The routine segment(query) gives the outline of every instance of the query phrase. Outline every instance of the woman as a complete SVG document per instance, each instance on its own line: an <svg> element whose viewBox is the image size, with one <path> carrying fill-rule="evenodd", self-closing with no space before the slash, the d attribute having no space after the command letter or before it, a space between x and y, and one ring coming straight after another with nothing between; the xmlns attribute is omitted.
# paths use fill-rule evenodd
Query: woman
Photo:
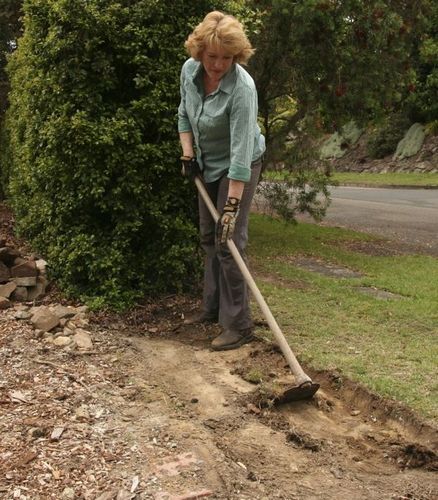
<svg viewBox="0 0 438 500"><path fill-rule="evenodd" d="M208 14L188 38L185 45L191 57L183 65L181 75L181 101L178 112L178 127L183 154L182 161L185 175L195 175L199 168L209 194L221 217L217 228L203 200L199 197L201 243L206 253L202 310L192 317L186 319L185 324L209 322L218 322L223 328L223 332L211 343L214 350L234 349L252 340L253 334L253 324L251 319L247 286L226 245L226 239L232 237L242 256L248 241L248 220L250 208L262 166L261 158L265 150L265 141L257 122L257 93L253 79L242 67L254 53L241 24L232 16L215 11Z"/></svg>

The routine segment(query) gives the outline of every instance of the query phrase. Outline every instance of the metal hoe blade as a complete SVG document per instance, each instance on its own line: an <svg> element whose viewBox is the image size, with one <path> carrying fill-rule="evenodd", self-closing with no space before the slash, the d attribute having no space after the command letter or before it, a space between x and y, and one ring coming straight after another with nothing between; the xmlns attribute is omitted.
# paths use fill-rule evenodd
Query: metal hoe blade
<svg viewBox="0 0 438 500"><path fill-rule="evenodd" d="M290 402L310 399L317 392L321 385L313 382L305 382L298 386L288 389L281 395L276 397L273 401L274 405L281 404Z"/></svg>

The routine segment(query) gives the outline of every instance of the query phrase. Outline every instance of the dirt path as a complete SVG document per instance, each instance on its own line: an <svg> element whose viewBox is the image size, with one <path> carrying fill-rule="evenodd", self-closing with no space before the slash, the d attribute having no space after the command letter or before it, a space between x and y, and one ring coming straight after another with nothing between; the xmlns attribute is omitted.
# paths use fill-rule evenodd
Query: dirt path
<svg viewBox="0 0 438 500"><path fill-rule="evenodd" d="M139 309L126 318L92 317L93 352L83 353L60 348L36 338L32 328L25 322L14 319L14 310L3 311L0 323L0 346L2 354L2 377L0 383L0 497L8 499L137 499L180 500L207 497L221 499L432 499L438 496L435 471L438 466L436 453L437 433L409 411L375 396L334 374L313 374L323 387L312 401L265 408L261 404L264 384L257 385L246 380L292 381L283 359L274 347L261 339L238 350L220 353L210 351L209 343L217 332L216 327L189 327L181 325L181 313L194 305L175 297ZM60 438L54 431L62 428Z"/></svg>

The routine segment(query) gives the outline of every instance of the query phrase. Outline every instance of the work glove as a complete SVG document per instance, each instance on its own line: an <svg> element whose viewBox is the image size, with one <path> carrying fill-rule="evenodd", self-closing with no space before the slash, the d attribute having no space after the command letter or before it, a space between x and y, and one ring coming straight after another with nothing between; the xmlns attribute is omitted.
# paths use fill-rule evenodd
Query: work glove
<svg viewBox="0 0 438 500"><path fill-rule="evenodd" d="M240 204L240 200L233 197L229 197L224 207L221 215L218 222L217 227L217 239L221 244L225 244L227 240L231 238L234 232L235 227L239 211Z"/></svg>
<svg viewBox="0 0 438 500"><path fill-rule="evenodd" d="M196 176L202 174L198 163L196 157L181 156L182 168L181 172L183 176L188 177L192 181Z"/></svg>

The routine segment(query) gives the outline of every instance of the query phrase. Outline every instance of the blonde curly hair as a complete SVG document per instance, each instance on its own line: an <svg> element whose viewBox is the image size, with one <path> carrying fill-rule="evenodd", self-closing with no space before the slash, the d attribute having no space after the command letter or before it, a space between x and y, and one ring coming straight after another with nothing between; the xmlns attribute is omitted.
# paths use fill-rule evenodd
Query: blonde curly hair
<svg viewBox="0 0 438 500"><path fill-rule="evenodd" d="M252 47L246 35L242 24L233 16L217 11L213 11L206 15L202 22L199 24L189 36L185 43L186 50L192 58L199 61L204 50L208 47L219 47L234 56L234 62L241 64L246 65L248 61L255 51Z"/></svg>

